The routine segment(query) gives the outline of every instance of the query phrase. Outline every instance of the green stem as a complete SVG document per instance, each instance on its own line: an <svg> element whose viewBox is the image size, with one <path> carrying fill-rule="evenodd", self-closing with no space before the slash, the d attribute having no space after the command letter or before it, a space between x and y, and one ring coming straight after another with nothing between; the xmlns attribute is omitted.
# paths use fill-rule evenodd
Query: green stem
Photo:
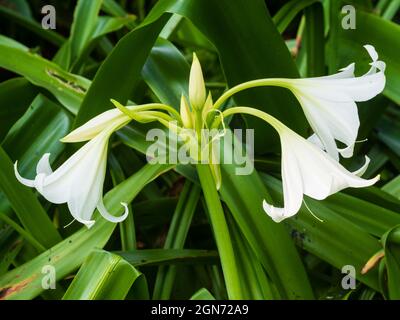
<svg viewBox="0 0 400 320"><path fill-rule="evenodd" d="M282 129L284 129L291 130L288 128L281 122L277 119L270 115L264 112L254 108L246 107L242 107L238 106L240 107L233 107L228 109L223 112L222 113L223 117L220 117L219 117L215 119L213 125L212 123L212 128L217 128L221 122L223 118L224 117L227 117L236 114L246 114L254 116L259 118L265 121L275 128L279 133Z"/></svg>
<svg viewBox="0 0 400 320"><path fill-rule="evenodd" d="M219 253L227 290L229 299L241 299L243 298L240 285L238 269L237 270L236 262L228 227L226 222L223 210L215 184L214 180L208 165L197 164L197 170L203 191L204 196L209 212L209 216Z"/></svg>
<svg viewBox="0 0 400 320"><path fill-rule="evenodd" d="M19 225L5 214L0 212L0 219L2 220L9 225L14 229L34 247L40 252L42 252L46 250L47 249L43 246L33 237L27 232Z"/></svg>
<svg viewBox="0 0 400 320"><path fill-rule="evenodd" d="M291 79L279 78L269 78L267 79L258 79L242 83L238 85L231 88L222 94L217 100L214 105L214 109L219 109L224 102L229 98L235 94L241 91L252 88L256 87L269 86L277 86L286 88L290 89L289 83Z"/></svg>

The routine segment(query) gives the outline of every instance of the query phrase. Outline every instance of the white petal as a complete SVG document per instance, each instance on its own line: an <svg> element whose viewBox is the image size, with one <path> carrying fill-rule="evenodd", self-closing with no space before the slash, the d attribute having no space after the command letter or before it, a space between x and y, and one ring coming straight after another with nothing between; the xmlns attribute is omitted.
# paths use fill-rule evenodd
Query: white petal
<svg viewBox="0 0 400 320"><path fill-rule="evenodd" d="M26 186L30 187L34 187L35 185L35 180L28 179L24 178L19 174L17 166L18 165L18 161L16 161L14 165L14 172L16 177L18 181Z"/></svg>
<svg viewBox="0 0 400 320"><path fill-rule="evenodd" d="M322 150L325 150L325 148L321 140L318 136L318 135L314 133L314 134L311 135L307 140L312 143L318 147Z"/></svg>
<svg viewBox="0 0 400 320"><path fill-rule="evenodd" d="M39 174L43 173L41 174L49 175L53 172L49 162L50 154L51 153L45 153L39 161L36 168L36 173Z"/></svg>
<svg viewBox="0 0 400 320"><path fill-rule="evenodd" d="M364 45L364 47L367 51L373 61L374 62L378 60L378 54L375 49L372 45L366 44L368 45Z"/></svg>
<svg viewBox="0 0 400 320"><path fill-rule="evenodd" d="M126 219L129 213L129 211L128 207L126 203L121 202L121 204L124 208L124 214L118 217L115 216L109 213L105 207L103 201L101 197L97 205L97 208L100 214L108 221L116 223L121 222Z"/></svg>
<svg viewBox="0 0 400 320"><path fill-rule="evenodd" d="M61 139L61 142L69 142L67 143L76 142L80 142L89 140L95 137L101 132L107 128L114 124L123 123L126 121L129 121L129 118L125 115L118 109L114 108L104 112L88 121L83 125L77 128L70 133L68 135Z"/></svg>
<svg viewBox="0 0 400 320"><path fill-rule="evenodd" d="M294 154L289 151L291 150L283 150L290 146L286 144L282 144L282 177L283 184L284 204L284 208L278 208L268 204L264 199L263 204L263 209L275 222L279 222L296 214L299 210L301 206L303 198L303 189L297 161Z"/></svg>
<svg viewBox="0 0 400 320"><path fill-rule="evenodd" d="M361 177L366 171L368 167L370 162L370 158L367 156L365 156L365 161L364 165L357 170L352 173L354 174Z"/></svg>

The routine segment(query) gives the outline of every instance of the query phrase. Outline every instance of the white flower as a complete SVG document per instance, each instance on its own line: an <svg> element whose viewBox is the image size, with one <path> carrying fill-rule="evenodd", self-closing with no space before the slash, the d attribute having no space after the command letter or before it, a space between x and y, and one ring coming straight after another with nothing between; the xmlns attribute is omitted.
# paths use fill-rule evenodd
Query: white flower
<svg viewBox="0 0 400 320"><path fill-rule="evenodd" d="M367 158L364 166L355 172L350 172L344 168L341 164L333 159L319 148L288 128L282 125L278 130L280 137L282 149L282 162L281 169L283 185L284 203L284 207L280 209L269 204L264 200L263 207L266 212L275 222L279 222L286 218L293 216L298 212L302 204L304 194L314 199L321 200L348 187L366 187L372 185L379 180L379 176L369 180L363 179L358 176L364 172L368 165L369 159Z"/></svg>
<svg viewBox="0 0 400 320"><path fill-rule="evenodd" d="M365 74L359 77L354 77L354 63L343 69L339 73L329 76L300 79L280 79L283 83L282 85L290 89L299 101L306 116L315 134L310 139L318 145L319 145L331 155L334 159L339 160L339 153L344 157L348 158L352 156L360 124L357 107L355 102L366 101L374 97L378 94L383 91L385 84L385 63L378 60L378 55L372 45L364 45L372 59L370 70ZM344 149L339 149L336 144L335 139L347 145Z"/></svg>
<svg viewBox="0 0 400 320"><path fill-rule="evenodd" d="M280 137L282 153L282 158L281 171L283 184L284 208L275 207L263 200L263 207L265 211L275 222L279 222L286 218L293 216L298 212L302 204L304 194L314 199L321 200L348 187L366 187L372 185L379 180L379 176L369 180L360 178L367 168L369 163L368 157L366 157L366 162L361 168L354 172L350 172L346 169L337 161L317 146L300 136L274 117L260 110L247 107L233 107L226 110L222 113L224 117L230 116L234 114L248 114L259 118L269 123L278 133Z"/></svg>
<svg viewBox="0 0 400 320"><path fill-rule="evenodd" d="M112 222L119 222L124 220L127 216L129 212L126 203L120 203L126 208L124 213L121 217L116 217L110 214L106 209L103 202L103 186L106 172L107 150L109 137L113 132L128 120L120 118L118 122L114 119L107 122L107 126L98 119L105 119L104 113L69 134L63 141L83 141L94 137L75 153L63 164L58 169L53 172L50 166L49 159L50 153L44 154L37 165L35 179L31 180L21 177L17 169L17 161L14 166L16 178L23 184L29 187L33 187L49 201L56 204L67 203L72 216L78 221L90 228L95 222L92 218L93 213L96 208L104 218ZM105 113L108 117L111 114Z"/></svg>

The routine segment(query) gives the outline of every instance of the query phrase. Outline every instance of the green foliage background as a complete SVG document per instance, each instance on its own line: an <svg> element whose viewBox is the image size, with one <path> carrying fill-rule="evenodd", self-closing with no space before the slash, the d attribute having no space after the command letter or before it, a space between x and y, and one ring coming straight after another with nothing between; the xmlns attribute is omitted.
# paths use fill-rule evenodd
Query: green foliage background
<svg viewBox="0 0 400 320"><path fill-rule="evenodd" d="M399 0L300 0L284 1L240 0L166 0L152 1L82 0L78 1L0 0L0 299L243 299L400 299L400 95L400 28L398 24ZM349 169L359 167L366 153L372 160L365 177L381 174L381 181L373 188L345 190L322 201L307 199L310 209L325 222L319 222L303 207L297 216L277 225L264 212L260 204L264 198L280 203L281 197L279 144L276 134L261 122L247 117L233 119L231 126L254 128L256 132L256 171L250 176L235 176L233 165L222 165L223 186L218 194L215 190L210 171L189 166L148 165L143 155L148 145L145 135L149 125L133 123L114 134L109 152L105 203L111 212L118 213L120 200L130 202L131 215L118 226L100 218L90 231L76 223L64 228L72 219L65 205L53 205L16 181L12 163L18 160L22 176L34 177L36 164L44 152L50 152L53 167L60 165L75 149L58 141L72 129L111 107L110 98L126 103L163 102L179 109L179 96L187 90L191 53L196 51L204 69L207 86L216 96L237 83L258 78L319 76L332 73L354 61L360 74L369 67L363 44L373 44L387 66L387 83L384 93L368 102L358 104L361 122L359 138L369 140L357 145L355 157L343 163ZM306 138L309 129L297 101L288 91L278 88L257 88L235 96L235 103L258 108L272 114ZM43 30L41 8L47 4L55 6L57 14L57 30ZM343 290L341 268L350 264L356 268L357 287L350 290ZM356 8L356 29L343 30L341 9L347 3ZM43 290L43 268L47 264L56 268L57 287L53 290ZM363 266L377 253L380 257L366 274L361 273Z"/></svg>

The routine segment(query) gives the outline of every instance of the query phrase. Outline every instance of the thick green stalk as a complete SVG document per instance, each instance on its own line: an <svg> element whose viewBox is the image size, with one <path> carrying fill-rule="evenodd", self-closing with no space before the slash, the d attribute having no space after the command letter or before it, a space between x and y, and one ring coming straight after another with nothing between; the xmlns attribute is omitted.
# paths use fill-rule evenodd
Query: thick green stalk
<svg viewBox="0 0 400 320"><path fill-rule="evenodd" d="M222 207L212 174L208 165L197 164L197 170L208 209L209 213L209 217L218 249L219 253L229 299L241 299L243 298L240 285L238 269L237 269L235 257L229 232Z"/></svg>

